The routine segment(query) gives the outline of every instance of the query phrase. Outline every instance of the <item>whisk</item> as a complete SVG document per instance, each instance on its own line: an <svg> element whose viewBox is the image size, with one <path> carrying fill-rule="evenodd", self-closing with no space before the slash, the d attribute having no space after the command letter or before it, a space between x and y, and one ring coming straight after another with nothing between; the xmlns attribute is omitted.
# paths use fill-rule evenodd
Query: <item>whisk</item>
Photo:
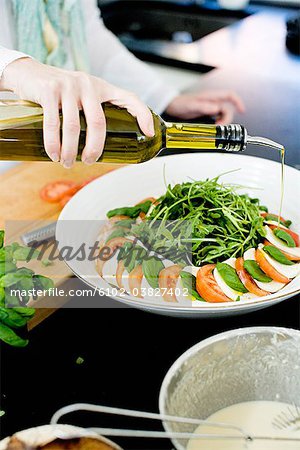
<svg viewBox="0 0 300 450"><path fill-rule="evenodd" d="M167 415L141 411L117 408L100 405L87 404L83 403L79 403L66 406L58 410L51 418L51 424L57 424L64 415L79 411L86 411L144 419L148 419L176 423L186 424L198 426L202 424L206 426L210 426L220 428L220 434L209 434L189 432L163 431L154 431L130 429L94 428L89 428L103 436L143 438L164 438L180 440L181 439L187 440L192 439L215 440L240 440L247 444L255 440L267 441L300 442L300 437L274 436L251 436L244 430L236 425L225 423L213 422L205 420ZM222 429L228 431L232 430L232 434L222 433ZM234 431L239 434L233 434Z"/></svg>
<svg viewBox="0 0 300 450"><path fill-rule="evenodd" d="M272 423L275 428L279 430L281 430L300 431L300 407L296 405L291 405L293 406L288 406L279 414L275 417Z"/></svg>

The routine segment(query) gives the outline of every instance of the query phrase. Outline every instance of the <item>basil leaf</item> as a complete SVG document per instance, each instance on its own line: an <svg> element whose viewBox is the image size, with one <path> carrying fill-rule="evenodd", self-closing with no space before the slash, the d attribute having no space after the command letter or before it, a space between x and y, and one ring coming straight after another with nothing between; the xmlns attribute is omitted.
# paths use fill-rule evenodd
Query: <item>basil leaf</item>
<svg viewBox="0 0 300 450"><path fill-rule="evenodd" d="M13 253L13 259L16 261L27 261L27 262L38 257L39 253L39 251L31 247L18 247Z"/></svg>
<svg viewBox="0 0 300 450"><path fill-rule="evenodd" d="M182 272L181 270L180 276L182 280L183 287L188 290L189 294L196 300L201 301L205 301L198 293L196 289L196 277L192 274L183 270Z"/></svg>
<svg viewBox="0 0 300 450"><path fill-rule="evenodd" d="M285 245L287 245L289 248L296 247L296 245L292 237L285 231L281 229L277 229L273 230L273 232L276 237L281 240L284 241Z"/></svg>
<svg viewBox="0 0 300 450"><path fill-rule="evenodd" d="M266 245L263 249L267 254L280 263L286 265L294 265L294 263L287 258L279 249L274 246L270 245Z"/></svg>
<svg viewBox="0 0 300 450"><path fill-rule="evenodd" d="M244 261L244 267L251 276L256 280L267 283L273 281L272 278L268 277L260 268L257 262L253 260L248 260Z"/></svg>
<svg viewBox="0 0 300 450"><path fill-rule="evenodd" d="M0 276L2 276L10 272L17 270L17 268L15 264L9 261L1 261L0 264Z"/></svg>
<svg viewBox="0 0 300 450"><path fill-rule="evenodd" d="M124 261L124 265L128 273L130 273L137 265L141 264L144 259L145 259L147 252L144 248L137 246L131 248L131 249L123 260Z"/></svg>
<svg viewBox="0 0 300 450"><path fill-rule="evenodd" d="M160 271L164 269L164 265L160 259L156 257L152 257L152 258L145 259L142 263L142 270L144 275L150 286L154 289L159 288L158 278L159 276Z"/></svg>
<svg viewBox="0 0 300 450"><path fill-rule="evenodd" d="M36 310L33 308L28 307L24 306L26 307L16 307L13 309L23 317L28 319L32 318L35 314Z"/></svg>
<svg viewBox="0 0 300 450"><path fill-rule="evenodd" d="M228 264L224 263L217 263L216 267L220 275L226 284L231 288L236 291L244 293L248 292L248 291L243 284L239 278L239 277L235 269Z"/></svg>
<svg viewBox="0 0 300 450"><path fill-rule="evenodd" d="M278 221L279 217L277 215L273 214L268 214L264 217L264 221L273 221L278 223ZM291 221L285 221L281 220L279 221L282 225L287 226L289 226L291 223ZM285 225L288 223L289 223L289 225Z"/></svg>
<svg viewBox="0 0 300 450"><path fill-rule="evenodd" d="M0 307L0 321L6 325L13 328L20 328L26 325L27 321L27 319L19 314L19 313L12 308L6 308Z"/></svg>
<svg viewBox="0 0 300 450"><path fill-rule="evenodd" d="M47 291L54 287L54 282L50 278L40 275L35 275L31 278L33 278L33 281L35 289L39 290L43 290Z"/></svg>
<svg viewBox="0 0 300 450"><path fill-rule="evenodd" d="M116 228L116 229L112 231L112 232L108 237L105 242L106 243L110 241L112 239L118 237L124 237L126 234L126 230L125 230L121 228Z"/></svg>
<svg viewBox="0 0 300 450"><path fill-rule="evenodd" d="M108 211L107 216L109 218L113 217L117 215L125 215L131 218L136 218L141 212L146 213L148 212L152 203L150 200L145 201L145 202L132 207L128 207L118 208Z"/></svg>
<svg viewBox="0 0 300 450"><path fill-rule="evenodd" d="M263 205L259 205L259 209L260 211L264 211L264 212L268 213L268 208L267 207Z"/></svg>
<svg viewBox="0 0 300 450"><path fill-rule="evenodd" d="M20 337L10 328L4 324L0 322L0 340L12 346L19 347L23 347L27 346L29 341Z"/></svg>

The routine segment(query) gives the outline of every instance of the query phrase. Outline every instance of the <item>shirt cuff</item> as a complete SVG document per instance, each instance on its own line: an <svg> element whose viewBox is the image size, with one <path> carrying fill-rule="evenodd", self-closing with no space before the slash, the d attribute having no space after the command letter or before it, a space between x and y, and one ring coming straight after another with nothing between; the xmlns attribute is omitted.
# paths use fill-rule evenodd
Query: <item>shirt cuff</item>
<svg viewBox="0 0 300 450"><path fill-rule="evenodd" d="M23 58L30 57L29 55L13 50L9 50L2 47L0 47L0 80L2 76L5 69L9 64L18 59Z"/></svg>

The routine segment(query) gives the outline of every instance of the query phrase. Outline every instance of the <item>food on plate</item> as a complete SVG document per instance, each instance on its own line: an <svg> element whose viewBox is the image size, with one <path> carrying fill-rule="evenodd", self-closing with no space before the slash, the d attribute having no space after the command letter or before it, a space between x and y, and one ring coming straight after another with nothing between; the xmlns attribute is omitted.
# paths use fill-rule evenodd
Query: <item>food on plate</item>
<svg viewBox="0 0 300 450"><path fill-rule="evenodd" d="M212 303L221 303L247 301L257 298L263 298L277 292L289 283L300 274L300 243L299 236L295 231L290 229L292 222L267 211L267 207L260 204L259 200L238 191L243 187L219 183L219 177L202 181L194 181L168 186L164 195L157 199L151 196L132 206L118 207L107 212L108 223L101 230L99 238L100 246L97 267L99 275L126 293L139 298L151 297L158 291L164 302L179 303L189 301L198 301ZM105 250L114 254L114 261L109 262L99 256Z"/></svg>
<svg viewBox="0 0 300 450"><path fill-rule="evenodd" d="M8 443L6 449L9 450L72 450L113 450L113 447L107 444L95 439L87 437L76 438L63 440L61 439L57 439L47 444L40 446L32 447L31 445L30 447L23 442L13 436Z"/></svg>

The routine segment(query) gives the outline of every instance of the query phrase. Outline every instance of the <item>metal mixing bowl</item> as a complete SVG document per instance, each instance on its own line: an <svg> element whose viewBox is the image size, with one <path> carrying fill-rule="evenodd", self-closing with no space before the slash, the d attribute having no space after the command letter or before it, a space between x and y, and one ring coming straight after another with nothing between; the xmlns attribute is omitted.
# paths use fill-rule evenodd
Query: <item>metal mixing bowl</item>
<svg viewBox="0 0 300 450"><path fill-rule="evenodd" d="M184 353L170 368L163 382L160 393L159 406L161 414L165 414L200 419L204 419L221 409L237 403L256 400L277 401L300 405L300 332L292 329L269 327L253 327L229 331L212 337L197 344ZM163 424L167 431L193 432L197 426L168 422ZM172 440L177 450L182 450L186 448L187 441Z"/></svg>

